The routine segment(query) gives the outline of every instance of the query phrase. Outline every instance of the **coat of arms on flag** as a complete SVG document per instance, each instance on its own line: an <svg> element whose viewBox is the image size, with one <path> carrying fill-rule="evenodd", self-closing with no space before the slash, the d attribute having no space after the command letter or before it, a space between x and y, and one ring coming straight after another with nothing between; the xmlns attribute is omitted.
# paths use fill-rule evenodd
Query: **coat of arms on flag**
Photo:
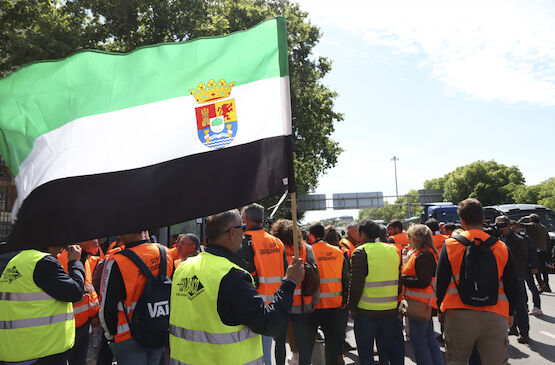
<svg viewBox="0 0 555 365"><path fill-rule="evenodd" d="M199 104L203 104L202 106L195 108L198 134L199 140L208 147L218 149L225 147L233 140L237 133L237 125L236 108L234 99L227 99L235 82L228 83L223 79L218 82L211 80L207 84L199 83L197 88L189 90Z"/></svg>

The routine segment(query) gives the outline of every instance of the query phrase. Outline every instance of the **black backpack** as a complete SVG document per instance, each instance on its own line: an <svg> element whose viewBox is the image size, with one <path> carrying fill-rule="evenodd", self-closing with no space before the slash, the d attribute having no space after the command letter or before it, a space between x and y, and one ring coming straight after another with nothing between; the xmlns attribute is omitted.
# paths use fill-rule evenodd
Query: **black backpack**
<svg viewBox="0 0 555 365"><path fill-rule="evenodd" d="M465 304L473 306L486 306L495 305L498 300L498 292L499 286L497 262L491 248L498 240L491 236L485 241L475 238L472 242L458 234L451 236L466 247L462 261L460 271L460 278L458 286L453 276L453 278L462 302Z"/></svg>
<svg viewBox="0 0 555 365"><path fill-rule="evenodd" d="M127 321L130 327L131 336L136 340L138 344L145 348L158 349L169 345L169 303L171 291L171 280L167 275L167 258L165 248L158 246L160 254L160 267L158 276L154 276L151 271L143 261L136 253L129 249L123 250L117 253L125 256L132 261L147 278L145 286L134 308L132 317L130 322L125 305L122 304Z"/></svg>

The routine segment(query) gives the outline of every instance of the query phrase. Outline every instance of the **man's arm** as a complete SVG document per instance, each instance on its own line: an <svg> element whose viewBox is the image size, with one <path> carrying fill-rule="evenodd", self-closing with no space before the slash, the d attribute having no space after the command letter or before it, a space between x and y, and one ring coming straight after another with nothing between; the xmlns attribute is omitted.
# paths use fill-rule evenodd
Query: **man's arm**
<svg viewBox="0 0 555 365"><path fill-rule="evenodd" d="M106 337L109 338L113 337L117 333L118 317L118 305L122 306L121 302L125 300L126 296L125 285L118 264L114 259L110 259L105 263L104 280L102 289L102 297L101 308L99 313L99 317L106 333Z"/></svg>
<svg viewBox="0 0 555 365"><path fill-rule="evenodd" d="M66 302L78 302L83 298L85 271L83 265L80 261L72 260L68 262L68 272L67 274L58 260L54 256L48 255L38 261L32 276L36 285L46 293L55 299Z"/></svg>
<svg viewBox="0 0 555 365"><path fill-rule="evenodd" d="M362 295L362 292L364 287L365 279L368 274L368 262L366 252L362 249L356 249L353 253L351 260L351 271L349 287L348 306L349 310L354 311L356 310L359 301Z"/></svg>
<svg viewBox="0 0 555 365"><path fill-rule="evenodd" d="M349 285L350 280L350 276L348 258L344 256L342 271L342 306L346 305L348 301Z"/></svg>
<svg viewBox="0 0 555 365"><path fill-rule="evenodd" d="M234 268L222 278L218 294L217 307L218 313L223 323L230 326L242 324L248 327L255 332L263 335L272 336L278 335L281 329L287 324L293 301L293 295L296 285L292 280L286 279L283 280L279 289L275 292L273 301L267 307L262 298L255 289L252 284L250 276L243 271Z"/></svg>
<svg viewBox="0 0 555 365"><path fill-rule="evenodd" d="M508 300L509 304L509 315L513 317L515 309L517 305L519 298L518 276L517 272L511 252L508 250L508 259L504 269L502 278L504 290Z"/></svg>
<svg viewBox="0 0 555 365"><path fill-rule="evenodd" d="M436 289L437 305L439 309L446 293L451 280L452 272L451 264L450 264L447 253L446 244L442 247L438 261L436 273Z"/></svg>

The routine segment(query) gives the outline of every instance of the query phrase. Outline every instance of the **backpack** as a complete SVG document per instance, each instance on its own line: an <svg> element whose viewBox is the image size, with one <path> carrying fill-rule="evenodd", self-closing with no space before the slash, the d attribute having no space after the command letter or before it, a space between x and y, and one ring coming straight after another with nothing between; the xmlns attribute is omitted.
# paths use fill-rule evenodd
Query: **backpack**
<svg viewBox="0 0 555 365"><path fill-rule="evenodd" d="M465 304L473 306L488 306L495 305L498 300L498 293L499 285L497 261L490 247L498 241L495 237L490 236L486 241L476 238L471 241L459 234L451 236L466 247L460 269L459 282L458 286L454 276L453 279L462 302Z"/></svg>
<svg viewBox="0 0 555 365"><path fill-rule="evenodd" d="M122 304L127 321L129 323L131 335L137 342L141 346L145 348L156 349L164 347L169 345L169 302L171 291L172 280L167 277L167 261L166 250L158 245L160 256L160 267L158 276L154 276L150 270L140 257L140 256L128 248L117 253L125 256L132 261L147 278L144 288L134 308L132 317L130 322L125 305Z"/></svg>

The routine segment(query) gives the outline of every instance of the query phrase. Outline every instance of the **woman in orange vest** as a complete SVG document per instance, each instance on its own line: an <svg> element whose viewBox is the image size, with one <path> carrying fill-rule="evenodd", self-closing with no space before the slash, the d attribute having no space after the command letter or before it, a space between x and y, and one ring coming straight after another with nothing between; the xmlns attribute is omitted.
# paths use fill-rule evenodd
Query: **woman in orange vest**
<svg viewBox="0 0 555 365"><path fill-rule="evenodd" d="M298 285L294 290L293 305L291 311L291 319L288 329L287 337L293 355L291 363L305 363L310 362L311 347L308 341L309 321L310 313L312 313L319 297L318 291L312 296L301 296L301 285ZM293 224L291 220L281 219L272 224L271 234L281 240L284 244L288 263L291 263L294 255L293 238ZM277 365L281 365L285 364L285 348L286 332L275 338L275 359ZM316 264L314 253L310 245L301 242L301 233L299 228L297 231L299 238L299 257L303 259L303 262Z"/></svg>
<svg viewBox="0 0 555 365"><path fill-rule="evenodd" d="M433 244L432 232L426 225L418 224L410 227L407 232L410 245L413 249L402 269L401 281L404 287L404 298L430 304L435 309L437 309L435 294L435 274L437 262L437 252ZM417 365L443 365L443 360L442 355L437 341L435 335L432 317L427 323L409 318L410 340L416 360Z"/></svg>

